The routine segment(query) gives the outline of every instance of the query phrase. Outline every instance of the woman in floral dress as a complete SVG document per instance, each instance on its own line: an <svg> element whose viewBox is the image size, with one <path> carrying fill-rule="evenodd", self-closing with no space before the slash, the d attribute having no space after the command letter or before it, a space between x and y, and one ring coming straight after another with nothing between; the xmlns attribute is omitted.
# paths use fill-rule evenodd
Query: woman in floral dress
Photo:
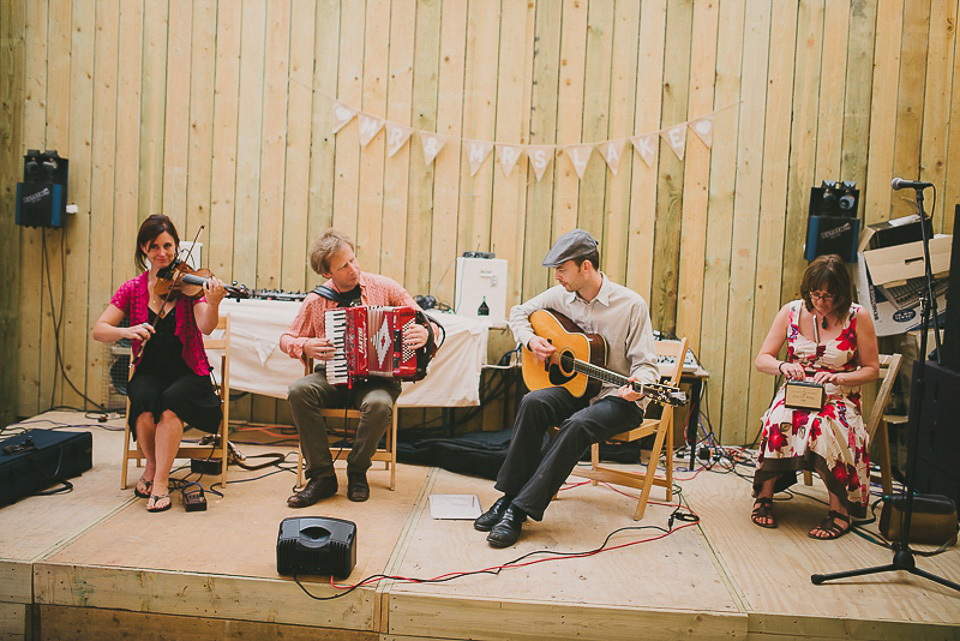
<svg viewBox="0 0 960 641"><path fill-rule="evenodd" d="M838 538L849 530L851 516L864 517L869 497L869 476L868 437L862 416L859 387L877 379L879 372L877 339L871 317L864 308L852 302L850 276L840 256L824 255L814 260L804 272L801 285L802 300L791 301L779 311L755 361L756 368L763 373L783 376L789 380L804 380L824 384L828 399L820 411L791 409L785 406L785 386L780 388L770 408L764 413L758 467L754 477L755 502L751 519L758 527L777 527L773 512L773 495L795 483L797 470L817 471L829 492L828 516L808 533L811 538L823 540ZM777 356L786 340L787 360L780 361Z"/></svg>

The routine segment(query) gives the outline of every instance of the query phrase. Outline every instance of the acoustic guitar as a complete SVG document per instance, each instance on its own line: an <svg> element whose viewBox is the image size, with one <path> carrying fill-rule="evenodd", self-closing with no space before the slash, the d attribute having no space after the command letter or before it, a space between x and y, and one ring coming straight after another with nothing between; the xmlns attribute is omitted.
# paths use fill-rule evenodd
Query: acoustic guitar
<svg viewBox="0 0 960 641"><path fill-rule="evenodd" d="M551 387L563 387L576 397L595 396L599 391L603 381L620 386L629 384L637 392L660 404L673 407L687 404L686 394L678 388L669 385L632 382L625 376L605 368L608 352L607 342L602 336L585 332L566 316L553 310L542 309L532 313L529 319L536 335L549 341L557 349L546 363L542 362L527 347L523 346L521 363L524 382L531 391Z"/></svg>

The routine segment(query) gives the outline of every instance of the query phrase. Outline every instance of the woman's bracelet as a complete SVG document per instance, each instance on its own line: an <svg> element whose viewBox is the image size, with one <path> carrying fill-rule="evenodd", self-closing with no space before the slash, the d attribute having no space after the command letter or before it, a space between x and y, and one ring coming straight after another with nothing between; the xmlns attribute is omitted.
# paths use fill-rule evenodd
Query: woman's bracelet
<svg viewBox="0 0 960 641"><path fill-rule="evenodd" d="M781 375L784 375L783 369L782 369L785 364L787 364L787 362L785 361L781 361L778 367L778 370Z"/></svg>

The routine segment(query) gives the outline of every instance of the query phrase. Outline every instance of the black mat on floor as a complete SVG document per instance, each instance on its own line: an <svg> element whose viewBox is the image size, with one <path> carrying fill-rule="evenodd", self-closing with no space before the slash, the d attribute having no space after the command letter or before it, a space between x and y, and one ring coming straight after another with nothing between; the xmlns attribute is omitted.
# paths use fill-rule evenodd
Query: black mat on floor
<svg viewBox="0 0 960 641"><path fill-rule="evenodd" d="M493 432L474 432L455 437L438 437L404 440L401 432L397 450L398 461L403 463L438 467L451 472L494 480L507 454L513 429ZM640 457L640 442L620 444L601 443L601 460L634 464ZM589 460L589 448L580 460Z"/></svg>

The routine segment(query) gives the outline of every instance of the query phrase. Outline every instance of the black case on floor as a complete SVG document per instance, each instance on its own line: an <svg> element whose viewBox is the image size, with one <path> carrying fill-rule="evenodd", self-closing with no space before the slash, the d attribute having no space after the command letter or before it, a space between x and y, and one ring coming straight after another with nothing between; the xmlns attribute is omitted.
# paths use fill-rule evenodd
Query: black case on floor
<svg viewBox="0 0 960 641"><path fill-rule="evenodd" d="M35 429L7 439L0 441L0 506L6 505L54 485L66 479L78 476L92 467L92 436L90 432L72 432Z"/></svg>

